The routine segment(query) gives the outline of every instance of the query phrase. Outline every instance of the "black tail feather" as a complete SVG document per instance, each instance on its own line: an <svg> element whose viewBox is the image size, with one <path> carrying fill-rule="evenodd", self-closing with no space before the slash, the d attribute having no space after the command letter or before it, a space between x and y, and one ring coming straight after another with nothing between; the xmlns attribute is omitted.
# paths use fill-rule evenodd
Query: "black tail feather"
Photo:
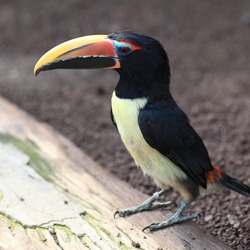
<svg viewBox="0 0 250 250"><path fill-rule="evenodd" d="M224 186L230 189L248 197L250 197L250 187L231 177L224 173L223 172L220 179L220 183Z"/></svg>

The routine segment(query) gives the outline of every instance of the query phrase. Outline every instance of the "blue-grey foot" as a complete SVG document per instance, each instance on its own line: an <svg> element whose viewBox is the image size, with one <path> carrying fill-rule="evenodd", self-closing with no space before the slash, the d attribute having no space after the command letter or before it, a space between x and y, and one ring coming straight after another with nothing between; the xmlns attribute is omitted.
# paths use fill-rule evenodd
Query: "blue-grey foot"
<svg viewBox="0 0 250 250"><path fill-rule="evenodd" d="M153 203L157 200L166 192L172 190L169 188L165 188L167 189L163 189L158 192L154 193L153 195L141 204L137 206L121 210L116 211L114 215L114 217L117 215L121 217L123 217L140 212L145 211L147 211L159 208L168 206L174 203L172 201Z"/></svg>
<svg viewBox="0 0 250 250"><path fill-rule="evenodd" d="M161 229L170 226L174 224L179 223L190 220L194 218L196 218L200 217L200 214L195 213L190 215L182 216L182 213L188 205L190 203L185 201L182 204L173 216L172 216L167 220L162 222L156 223L154 223L144 228L143 231L147 230L148 229L151 231Z"/></svg>

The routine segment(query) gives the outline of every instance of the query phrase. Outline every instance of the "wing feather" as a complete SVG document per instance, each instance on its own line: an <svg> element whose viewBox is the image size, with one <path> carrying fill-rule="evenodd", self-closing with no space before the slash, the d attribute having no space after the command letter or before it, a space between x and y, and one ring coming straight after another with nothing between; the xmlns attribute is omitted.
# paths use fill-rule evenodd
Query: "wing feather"
<svg viewBox="0 0 250 250"><path fill-rule="evenodd" d="M138 119L139 125L144 138L149 145L157 150L162 154L166 156L192 179L203 187L207 188L206 173L212 170L212 167L207 150L202 140L189 123L189 121L185 113L175 104L153 105L146 105L144 109L140 111Z"/></svg>

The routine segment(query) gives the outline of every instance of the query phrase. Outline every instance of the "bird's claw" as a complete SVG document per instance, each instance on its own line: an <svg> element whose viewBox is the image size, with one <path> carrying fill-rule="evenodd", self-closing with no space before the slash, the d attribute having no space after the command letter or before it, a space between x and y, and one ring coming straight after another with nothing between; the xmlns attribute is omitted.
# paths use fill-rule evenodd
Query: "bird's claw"
<svg viewBox="0 0 250 250"><path fill-rule="evenodd" d="M142 229L142 232L145 232L148 228L149 230L150 231L155 230L150 227L154 225L157 223L152 223L151 225L147 226Z"/></svg>
<svg viewBox="0 0 250 250"><path fill-rule="evenodd" d="M113 216L115 220L117 214L119 214L119 211L116 211Z"/></svg>
<svg viewBox="0 0 250 250"><path fill-rule="evenodd" d="M118 210L114 213L114 217L115 219L117 215L120 217L124 217L130 214L128 214L128 211L124 210Z"/></svg>
<svg viewBox="0 0 250 250"><path fill-rule="evenodd" d="M164 227L160 226L160 223L154 223L150 224L151 225L144 227L146 228L143 228L142 232L145 232L147 230L151 231L150 232L155 230L163 228Z"/></svg>

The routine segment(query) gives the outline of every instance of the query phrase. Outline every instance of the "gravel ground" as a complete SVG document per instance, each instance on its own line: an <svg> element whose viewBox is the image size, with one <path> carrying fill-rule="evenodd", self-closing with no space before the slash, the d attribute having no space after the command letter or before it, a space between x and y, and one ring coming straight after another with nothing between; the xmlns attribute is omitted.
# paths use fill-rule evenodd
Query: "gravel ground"
<svg viewBox="0 0 250 250"><path fill-rule="evenodd" d="M110 121L110 97L118 78L116 72L99 70L85 71L53 71L41 74L36 80L32 74L33 66L38 58L51 47L68 39L88 34L109 33L117 30L128 29L155 37L162 42L169 54L172 71L172 91L175 98L191 119L192 124L204 140L213 162L232 176L250 185L250 60L250 1L173 1L159 0L118 2L113 0L95 0L91 1L75 0L34 1L30 0L14 1L1 0L0 13L0 93L40 120L50 124L69 138L102 165L120 178L143 192L150 194L157 189L149 177L145 176L137 169L121 142L119 136ZM199 212L203 215L197 222L204 229L236 249L250 249L250 199L233 192L225 192L203 195L190 205L189 212ZM167 199L177 199L179 204L181 200L177 192L172 192Z"/></svg>

